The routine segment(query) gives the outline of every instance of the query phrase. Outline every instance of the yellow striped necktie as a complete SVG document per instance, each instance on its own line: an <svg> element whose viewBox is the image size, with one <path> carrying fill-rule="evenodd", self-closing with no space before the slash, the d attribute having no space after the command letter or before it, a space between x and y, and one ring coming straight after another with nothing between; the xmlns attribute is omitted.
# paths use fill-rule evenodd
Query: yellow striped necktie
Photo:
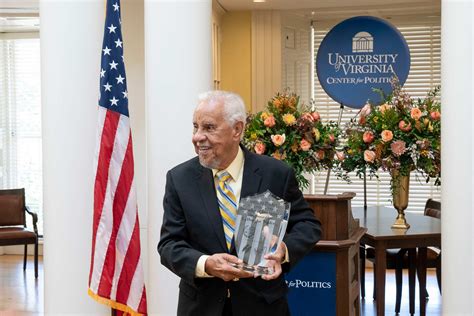
<svg viewBox="0 0 474 316"><path fill-rule="evenodd" d="M217 192L218 201L220 213L222 218L227 248L230 250L235 227L236 215L237 207L235 194L233 192L228 182L232 178L230 174L226 171L219 171L216 175L218 182L216 190Z"/></svg>

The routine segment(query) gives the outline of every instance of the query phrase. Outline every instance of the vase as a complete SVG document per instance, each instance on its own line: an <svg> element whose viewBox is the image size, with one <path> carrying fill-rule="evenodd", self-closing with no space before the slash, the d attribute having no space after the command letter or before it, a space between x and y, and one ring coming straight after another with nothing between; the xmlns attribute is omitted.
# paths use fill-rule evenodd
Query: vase
<svg viewBox="0 0 474 316"><path fill-rule="evenodd" d="M397 173L392 173L392 191L393 207L397 210L398 214L396 219L394 223L390 228L399 229L407 229L411 226L407 222L405 216L404 210L407 208L408 204L409 189L410 175L401 175Z"/></svg>

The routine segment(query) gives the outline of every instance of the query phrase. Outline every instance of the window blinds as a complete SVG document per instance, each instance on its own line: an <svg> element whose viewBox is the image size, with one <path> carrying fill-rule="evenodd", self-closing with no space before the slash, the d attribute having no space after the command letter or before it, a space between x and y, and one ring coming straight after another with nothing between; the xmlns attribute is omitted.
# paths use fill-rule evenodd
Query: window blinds
<svg viewBox="0 0 474 316"><path fill-rule="evenodd" d="M0 168L0 188L25 188L26 196L26 203L33 211L37 212L39 221L38 225L39 233L42 234L42 159L41 126L40 69L40 47L39 38L14 38L10 32L9 37L0 37ZM26 216L29 221L32 217Z"/></svg>
<svg viewBox="0 0 474 316"><path fill-rule="evenodd" d="M404 87L413 98L420 97L425 97L428 91L441 83L441 70L440 66L441 56L441 30L439 18L425 21L419 19L411 21L394 19L390 22L397 27L406 39L410 50L411 58L411 66L409 75ZM416 173L412 171L409 194L409 210L422 210L427 199L432 198L440 201L441 188L434 186L433 181L426 183L417 177ZM367 178L367 205L391 205L390 182L390 175L385 172L379 172L379 180ZM337 121L339 114L340 105L331 99L322 88L316 75L314 84L314 99L316 103L316 107L324 121ZM356 192L357 195L352 202L352 206L364 206L363 180L356 178L355 173L351 174L352 183L348 184L344 181L337 179L334 175L330 175L328 194L336 194L344 192ZM334 26L343 20L338 21L314 23L314 50L316 55L319 46L327 32ZM319 172L312 177L313 182L311 187L306 193L323 194L327 172ZM358 110L345 107L343 111L341 127L357 114Z"/></svg>

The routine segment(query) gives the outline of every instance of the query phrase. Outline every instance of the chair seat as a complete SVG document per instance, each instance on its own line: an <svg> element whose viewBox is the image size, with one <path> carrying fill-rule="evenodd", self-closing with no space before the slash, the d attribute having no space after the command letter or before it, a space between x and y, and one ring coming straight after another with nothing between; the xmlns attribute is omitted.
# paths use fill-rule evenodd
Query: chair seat
<svg viewBox="0 0 474 316"><path fill-rule="evenodd" d="M0 246L13 245L24 243L25 244L32 244L36 242L36 234L33 232L23 227L0 227Z"/></svg>

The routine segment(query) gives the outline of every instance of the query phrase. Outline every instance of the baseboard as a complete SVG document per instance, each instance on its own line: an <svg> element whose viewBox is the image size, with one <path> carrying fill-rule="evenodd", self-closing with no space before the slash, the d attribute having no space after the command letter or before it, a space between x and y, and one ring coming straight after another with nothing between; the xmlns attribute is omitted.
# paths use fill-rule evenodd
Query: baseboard
<svg viewBox="0 0 474 316"><path fill-rule="evenodd" d="M0 255L23 255L24 253L24 246L22 245L16 245L14 246L0 246ZM39 255L43 255L43 240L42 237L39 241L38 249L38 253ZM28 255L34 255L34 246L35 245L32 244L28 245L27 251Z"/></svg>

